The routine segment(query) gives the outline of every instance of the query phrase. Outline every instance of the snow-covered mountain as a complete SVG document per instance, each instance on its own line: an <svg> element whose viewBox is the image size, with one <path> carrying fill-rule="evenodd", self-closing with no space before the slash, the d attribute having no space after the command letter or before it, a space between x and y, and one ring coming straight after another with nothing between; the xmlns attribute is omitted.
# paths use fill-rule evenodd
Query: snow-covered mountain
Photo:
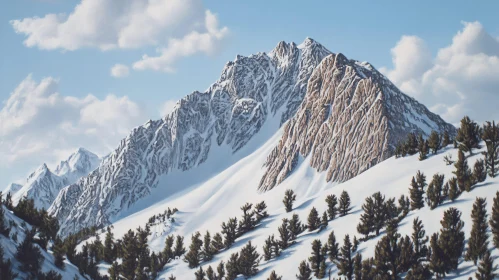
<svg viewBox="0 0 499 280"><path fill-rule="evenodd" d="M270 53L260 53L248 57L238 56L224 67L220 79L204 92L195 92L180 100L171 114L158 121L150 121L132 131L112 154L102 162L99 168L86 177L61 191L48 211L59 219L63 235L94 225L105 225L144 208L168 196L179 195L188 187L199 184L248 156L269 139L275 136L280 126L290 119L284 128L282 138L267 155L266 172L260 176L260 190L269 190L290 175L300 158L312 153L311 164L318 171L327 171L326 181L345 181L390 156L395 143L409 132L421 132L427 135L431 130L455 132L454 128L421 104L401 92L369 64L350 60L341 54L334 54L312 39L307 38L302 44L280 42ZM255 185L242 188L259 188Z"/></svg>
<svg viewBox="0 0 499 280"><path fill-rule="evenodd" d="M56 167L54 173L49 169L46 164L43 164L28 176L25 183L16 192L12 192L13 196L13 203L17 204L22 198L26 197L34 200L36 208L41 209L41 208L48 209L62 188L66 186L74 183L80 178L87 175L99 165L100 161L98 156L82 148L72 153L67 160L63 161ZM17 184L15 188L20 187Z"/></svg>
<svg viewBox="0 0 499 280"><path fill-rule="evenodd" d="M2 191L2 195L5 196L9 193L12 195L13 195L20 190L23 186L20 184L15 183L11 183Z"/></svg>
<svg viewBox="0 0 499 280"><path fill-rule="evenodd" d="M422 134L427 138L433 130L441 133L446 131L453 135L456 129L414 99L404 94L369 63L360 63L346 58L342 53L330 55L323 60L310 77L305 98L296 114L284 127L284 133L279 143L270 154L266 162L267 170L260 183L260 189L269 190L287 178L294 170L300 157L306 157L311 154L310 165L319 172L326 171L326 181L342 182L350 179L392 155L396 145L411 132Z"/></svg>
<svg viewBox="0 0 499 280"><path fill-rule="evenodd" d="M265 124L278 123L271 128L273 134L282 123L294 115L306 91L307 81L313 70L330 52L312 39L307 39L301 44L280 42L269 54L261 53L247 57L237 56L235 60L226 64L219 79L205 92L194 92L179 101L171 114L158 121L149 121L144 125L136 128L121 142L119 146L100 166L97 171L62 192L49 211L61 221L61 232L66 233L76 231L86 226L106 224L141 198L150 194L152 189L157 187L161 177L172 172L186 171L204 163L212 154L225 153L234 154L247 144L262 128ZM227 167L236 162L227 158L221 167ZM173 194L175 186L166 183L160 188L169 188Z"/></svg>

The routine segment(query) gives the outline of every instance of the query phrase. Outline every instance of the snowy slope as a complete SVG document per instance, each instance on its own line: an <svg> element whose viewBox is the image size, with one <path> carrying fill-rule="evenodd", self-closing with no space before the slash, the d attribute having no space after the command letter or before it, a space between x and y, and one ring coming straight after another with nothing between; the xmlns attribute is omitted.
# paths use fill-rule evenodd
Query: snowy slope
<svg viewBox="0 0 499 280"><path fill-rule="evenodd" d="M56 167L54 173L49 169L46 164L43 164L28 176L25 183L13 195L13 203L16 204L25 197L35 200L35 207L40 208L48 209L62 188L75 182L80 178L87 175L97 167L100 162L98 156L82 148L80 148L69 156L67 160L63 161Z"/></svg>
<svg viewBox="0 0 499 280"><path fill-rule="evenodd" d="M12 196L13 195L20 190L23 186L20 184L15 183L11 183L2 191L2 195L5 197L9 192Z"/></svg>
<svg viewBox="0 0 499 280"><path fill-rule="evenodd" d="M15 255L17 250L17 246L23 241L26 235L25 231L31 230L31 226L16 216L2 205L0 207L4 207L5 213L5 221L7 225L13 223L14 225L11 229L10 234L11 238L15 234L17 234L17 242L0 234L0 244L4 250L4 260L11 260L13 267L13 272L18 274L18 279L27 279L28 275L19 269L20 263L16 260ZM75 275L79 279L84 280L85 278L80 275L78 268L66 260L64 269L62 270L56 267L54 263L54 258L51 252L44 251L41 247L39 247L44 258L42 265L42 272L46 273L52 270L58 273L62 276L62 279L74 279ZM35 246L39 246L36 243Z"/></svg>
<svg viewBox="0 0 499 280"><path fill-rule="evenodd" d="M181 174L168 183L179 184L186 190L157 203L155 200L144 201L149 207L114 223L114 231L117 237L122 236L128 229L143 226L150 216L163 212L168 207L177 207L180 211L175 217L174 232L185 236L188 246L191 234L197 231L204 233L207 229L212 234L221 230L220 224L232 217L241 217L240 206L247 202L256 203L264 200L268 206L270 216L259 228L244 235L238 239L232 248L217 255L212 261L203 264L205 269L208 265L215 266L222 260L226 261L231 253L238 252L250 239L261 255L264 241L271 234L278 234L277 229L283 218L289 218L296 212L304 223L312 207L316 207L320 214L326 210L325 197L329 194L339 195L343 190L347 190L351 197L353 209L349 215L330 221L328 228L320 233L310 233L306 232L299 236L296 244L284 251L280 258L267 262L262 261L259 267L261 271L254 279L266 279L273 269L285 279L294 279L299 263L309 257L311 252L311 242L318 237L324 244L331 230L335 231L336 236L341 246L344 234L361 236L355 231L361 214L361 206L367 196L379 191L387 197L398 197L402 194L408 195L408 190L411 179L419 169L427 176L427 183L435 173L443 173L447 180L452 176L453 166L444 165L443 157L450 153L455 160L458 150L449 147L424 161L419 161L417 155L400 159L390 158L345 183L329 183L325 180L326 172L318 172L309 164L310 158L299 158L295 172L274 189L263 193L257 190L260 177L266 171L262 167L267 155L278 142L283 133L282 129L255 152L205 182L189 184L185 182L190 174ZM471 228L470 213L475 197L487 197L489 214L491 210L492 198L499 189L499 178L493 179L487 178L486 182L479 185L470 193L463 193L454 203L446 202L433 211L426 207L417 211L412 211L402 222L399 230L401 234L410 234L412 230L412 220L418 216L423 222L428 236L438 231L443 213L449 206L458 207L463 213L462 218L465 222L465 232L468 239ZM194 279L194 270L189 269L184 261L174 261L166 266L159 279L165 279L172 274L179 279ZM282 204L285 189L293 189L298 196L292 213L286 213ZM474 274L476 267L469 262L460 263L459 275L451 274L448 279L466 279ZM359 250L365 258L373 256L378 237L360 245ZM161 251L166 235L150 237L150 244L153 250ZM480 156L475 155L468 160L471 167ZM499 252L495 249L492 254L499 257ZM337 273L334 266L332 272Z"/></svg>

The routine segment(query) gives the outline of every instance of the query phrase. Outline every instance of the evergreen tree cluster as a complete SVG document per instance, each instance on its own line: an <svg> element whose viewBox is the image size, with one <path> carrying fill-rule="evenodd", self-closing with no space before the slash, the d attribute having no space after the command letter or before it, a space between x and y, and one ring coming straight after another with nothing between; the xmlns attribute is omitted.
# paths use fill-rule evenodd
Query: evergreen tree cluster
<svg viewBox="0 0 499 280"><path fill-rule="evenodd" d="M441 135L436 131L432 131L427 140L423 138L422 134L417 135L414 133L409 133L406 138L406 139L398 143L395 148L395 155L397 158L402 157L413 155L419 152L419 160L423 160L426 159L429 153L433 154L437 154L439 150L443 148L448 146L452 141L449 133L445 130Z"/></svg>
<svg viewBox="0 0 499 280"><path fill-rule="evenodd" d="M367 240L373 236L378 236L381 230L387 225L390 220L394 220L398 221L407 215L409 208L409 203L403 195L399 200L399 206L395 206L395 198L393 198L386 200L384 195L377 191L376 193L366 198L365 202L362 206L363 213L361 214L360 221L357 227L357 231L364 236L363 240ZM374 235L370 234L374 232Z"/></svg>

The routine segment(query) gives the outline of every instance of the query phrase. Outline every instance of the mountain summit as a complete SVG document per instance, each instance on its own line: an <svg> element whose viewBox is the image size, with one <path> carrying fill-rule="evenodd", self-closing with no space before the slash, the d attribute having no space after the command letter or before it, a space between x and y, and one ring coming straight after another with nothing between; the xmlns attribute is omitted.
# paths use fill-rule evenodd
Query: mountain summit
<svg viewBox="0 0 499 280"><path fill-rule="evenodd" d="M65 235L93 225L102 226L141 208L137 206L147 196L154 192L156 200L147 198L148 205L182 190L173 179L189 172L188 180L198 183L229 167L250 154L277 133L281 133L280 128L286 122L282 143L269 157L267 164L268 171L262 180L261 189L266 190L272 188L292 171L299 151L305 156L309 153L317 154L313 161L319 171L330 170L329 166L345 162L351 163L352 171L346 170L329 175L328 180L345 180L390 156L392 151L391 145L407 131L453 130L454 129L413 99L404 95L370 65L348 60L341 54L335 55L312 39L308 38L300 44L281 42L269 53L259 53L248 57L237 55L234 61L226 63L219 79L205 92L194 92L179 101L172 113L160 120L151 121L134 129L106 159L92 173L61 191L48 211L61 221L61 234ZM402 126L397 118L405 116L407 128L388 128L395 125ZM329 165L328 155L338 160ZM211 172L200 172L211 167Z"/></svg>

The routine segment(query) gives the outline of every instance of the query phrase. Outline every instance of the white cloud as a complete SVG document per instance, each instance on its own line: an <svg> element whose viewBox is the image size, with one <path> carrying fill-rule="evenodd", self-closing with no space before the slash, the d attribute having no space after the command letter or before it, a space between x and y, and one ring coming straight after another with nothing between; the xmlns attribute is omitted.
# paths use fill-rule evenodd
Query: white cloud
<svg viewBox="0 0 499 280"><path fill-rule="evenodd" d="M133 127L141 124L146 117L142 108L127 97L120 97L111 94L102 99L90 94L82 98L64 95L58 92L59 80L49 77L36 82L30 75L21 82L4 103L0 111L0 159L0 171L7 173L2 175L1 183L6 184L23 176L29 170L44 162L51 163L68 156L68 152L80 147L84 147L96 153L103 155L114 149L121 139L128 134Z"/></svg>
<svg viewBox="0 0 499 280"><path fill-rule="evenodd" d="M217 46L216 42L222 40L229 30L225 27L218 29L216 16L205 9L201 0L82 0L70 14L48 14L42 17L33 17L9 21L15 31L26 36L24 43L27 47L37 47L41 49L53 50L57 49L72 51L83 48L97 48L102 50L121 49L133 49L142 47L155 46L161 53L161 62L154 62L150 59L143 63L138 63L137 69L157 69L152 65L161 64L161 70L172 69L172 63L182 57L199 53L210 53Z"/></svg>
<svg viewBox="0 0 499 280"><path fill-rule="evenodd" d="M393 68L384 70L387 75L401 90L423 102L451 123L456 123L466 114L478 121L499 119L499 113L496 109L496 105L499 100L499 78L499 40L487 33L483 26L478 22L467 23L463 22L463 29L454 36L450 45L440 49L435 57L431 58L428 50L422 40L414 36L403 36L392 50Z"/></svg>
<svg viewBox="0 0 499 280"><path fill-rule="evenodd" d="M171 113L175 107L175 106L177 103L177 101L173 100L166 100L168 101L164 102L160 109L160 113L161 117L163 117Z"/></svg>
<svg viewBox="0 0 499 280"><path fill-rule="evenodd" d="M224 27L219 29L217 17L209 11L206 11L205 19L206 31L207 32L201 33L197 31L193 31L180 39L170 39L167 47L158 49L159 55L151 57L147 55L144 55L141 60L134 63L133 68L137 70L144 70L149 69L159 71L172 72L173 70L172 66L178 59L198 53L212 54L218 46L220 42L228 33L228 28Z"/></svg>
<svg viewBox="0 0 499 280"><path fill-rule="evenodd" d="M117 64L112 67L110 72L111 74L111 76L118 78L125 77L129 75L129 70L128 66L121 64Z"/></svg>

